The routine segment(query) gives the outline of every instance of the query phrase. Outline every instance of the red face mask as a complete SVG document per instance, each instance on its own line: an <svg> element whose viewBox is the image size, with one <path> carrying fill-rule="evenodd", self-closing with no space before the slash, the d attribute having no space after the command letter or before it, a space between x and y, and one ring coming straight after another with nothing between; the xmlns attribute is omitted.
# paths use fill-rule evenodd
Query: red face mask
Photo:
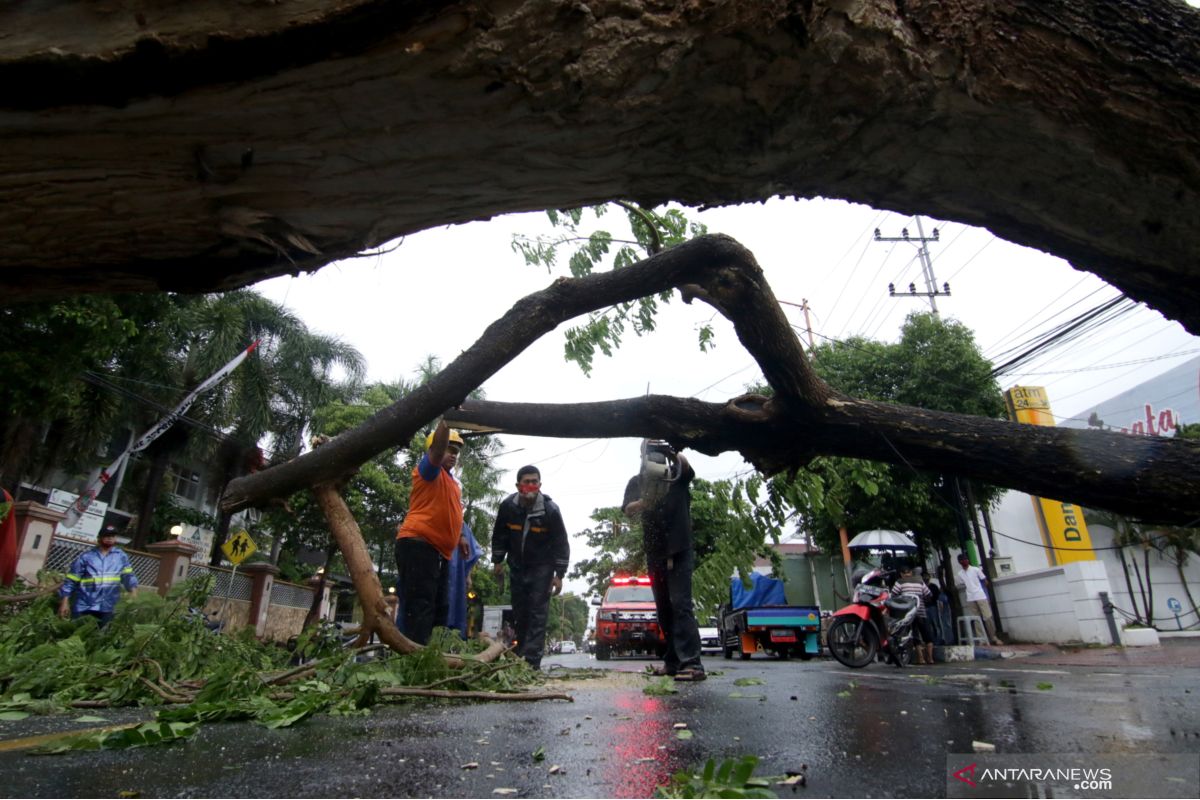
<svg viewBox="0 0 1200 800"><path fill-rule="evenodd" d="M527 497L537 493L540 491L540 484L530 484L520 483L517 488L520 494Z"/></svg>

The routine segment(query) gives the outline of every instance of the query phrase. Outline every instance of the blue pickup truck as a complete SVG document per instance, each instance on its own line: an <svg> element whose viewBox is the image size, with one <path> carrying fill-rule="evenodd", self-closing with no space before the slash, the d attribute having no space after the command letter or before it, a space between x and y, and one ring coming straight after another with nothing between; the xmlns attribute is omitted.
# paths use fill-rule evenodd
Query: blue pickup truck
<svg viewBox="0 0 1200 800"><path fill-rule="evenodd" d="M794 656L807 660L820 653L820 638L821 622L819 606L789 606L785 595L783 582L757 573L752 573L750 588L745 587L737 576L731 579L730 603L719 608L718 623L724 657L730 660L735 652L740 653L742 659L748 659L757 651L773 653L785 660Z"/></svg>

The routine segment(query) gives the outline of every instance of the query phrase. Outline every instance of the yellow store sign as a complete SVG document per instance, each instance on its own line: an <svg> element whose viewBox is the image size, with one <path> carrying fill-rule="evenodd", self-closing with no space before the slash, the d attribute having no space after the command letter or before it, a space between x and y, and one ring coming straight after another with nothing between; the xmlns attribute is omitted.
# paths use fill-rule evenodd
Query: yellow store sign
<svg viewBox="0 0 1200 800"><path fill-rule="evenodd" d="M1035 513L1046 549L1048 562L1051 566L1070 562L1095 560L1095 554L1081 509L1070 503L1044 498L1032 497ZM1010 417L1017 422L1029 424L1053 426L1054 422L1045 388L1016 386L1004 393Z"/></svg>

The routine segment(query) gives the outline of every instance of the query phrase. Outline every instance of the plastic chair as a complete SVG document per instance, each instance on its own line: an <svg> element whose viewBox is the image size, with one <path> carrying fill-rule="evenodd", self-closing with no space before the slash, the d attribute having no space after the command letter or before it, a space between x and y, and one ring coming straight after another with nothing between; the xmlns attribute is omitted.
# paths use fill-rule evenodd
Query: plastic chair
<svg viewBox="0 0 1200 800"><path fill-rule="evenodd" d="M986 629L980 616L966 615L958 617L957 624L958 628L957 639L960 645L980 646L987 647L989 644Z"/></svg>

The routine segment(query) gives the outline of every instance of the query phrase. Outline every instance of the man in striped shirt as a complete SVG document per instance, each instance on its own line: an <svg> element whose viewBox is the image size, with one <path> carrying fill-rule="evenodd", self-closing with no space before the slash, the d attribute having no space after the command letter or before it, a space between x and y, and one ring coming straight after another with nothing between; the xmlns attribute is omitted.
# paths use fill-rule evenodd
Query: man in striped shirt
<svg viewBox="0 0 1200 800"><path fill-rule="evenodd" d="M136 594L138 582L127 554L116 545L116 533L111 530L104 530L100 533L97 546L79 555L71 565L59 593L60 598L59 615L65 617L96 616L101 626L105 625L112 619L122 585L132 595Z"/></svg>
<svg viewBox="0 0 1200 800"><path fill-rule="evenodd" d="M900 569L900 577L893 587L893 593L913 596L917 599L918 608L915 626L918 636L915 652L917 665L933 664L933 634L927 615L926 603L932 600L931 591L925 583L914 575L912 566L906 565Z"/></svg>

